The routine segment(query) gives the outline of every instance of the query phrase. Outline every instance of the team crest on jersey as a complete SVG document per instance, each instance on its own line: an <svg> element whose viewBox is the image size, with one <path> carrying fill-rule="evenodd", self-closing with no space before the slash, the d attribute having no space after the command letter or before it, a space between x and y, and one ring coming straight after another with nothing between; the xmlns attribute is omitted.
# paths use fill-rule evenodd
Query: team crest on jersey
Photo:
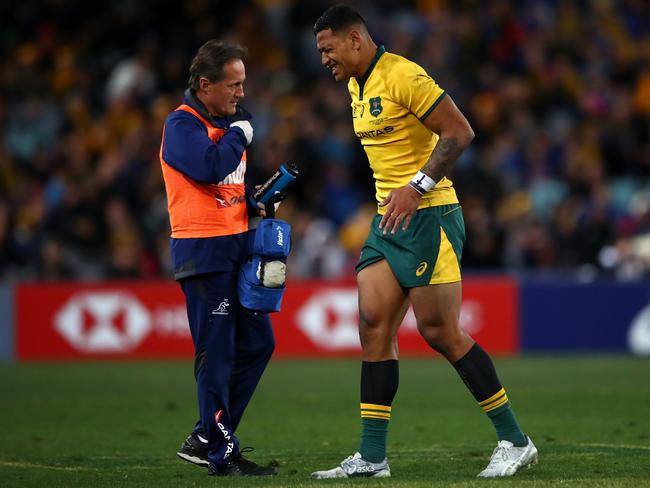
<svg viewBox="0 0 650 488"><path fill-rule="evenodd" d="M377 117L383 110L383 108L381 104L381 97L374 97L369 99L369 110L371 114L375 117Z"/></svg>

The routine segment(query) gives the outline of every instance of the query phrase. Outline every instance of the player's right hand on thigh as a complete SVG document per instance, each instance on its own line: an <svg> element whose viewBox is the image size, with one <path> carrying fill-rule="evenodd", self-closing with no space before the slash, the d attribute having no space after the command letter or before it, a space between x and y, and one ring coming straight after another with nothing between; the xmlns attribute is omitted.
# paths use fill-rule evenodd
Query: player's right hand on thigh
<svg viewBox="0 0 650 488"><path fill-rule="evenodd" d="M421 196L418 192L409 185L391 191L388 195L379 205L381 207L387 206L386 211L379 224L379 230L383 229L384 236L388 232L394 234L402 223L402 230L407 230L411 220L419 205Z"/></svg>

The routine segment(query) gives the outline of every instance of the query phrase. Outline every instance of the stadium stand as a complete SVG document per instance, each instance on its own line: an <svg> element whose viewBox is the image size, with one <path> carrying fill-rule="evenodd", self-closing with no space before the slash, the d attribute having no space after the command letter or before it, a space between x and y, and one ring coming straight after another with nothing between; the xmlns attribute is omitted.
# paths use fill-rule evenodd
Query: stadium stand
<svg viewBox="0 0 650 488"><path fill-rule="evenodd" d="M254 115L255 136L249 170L252 182L260 182L287 159L301 165L301 179L282 208L282 216L293 224L295 248L288 270L296 277L338 277L351 274L372 212L373 187L367 161L352 133L347 94L320 66L312 31L313 22L330 2L289 0L158 2L109 2L99 6L88 2L26 0L2 3L0 38L0 278L5 280L169 277L167 204L157 156L164 116L181 101L191 55L207 38L220 37L239 41L250 49L245 105ZM606 275L628 280L650 276L650 12L642 0L616 2L531 0L494 2L426 0L395 2L381 0L355 2L378 32L372 34L390 50L418 62L453 96L474 127L477 138L455 167L453 179L464 207L468 238L463 261L466 271L567 271L587 278Z"/></svg>

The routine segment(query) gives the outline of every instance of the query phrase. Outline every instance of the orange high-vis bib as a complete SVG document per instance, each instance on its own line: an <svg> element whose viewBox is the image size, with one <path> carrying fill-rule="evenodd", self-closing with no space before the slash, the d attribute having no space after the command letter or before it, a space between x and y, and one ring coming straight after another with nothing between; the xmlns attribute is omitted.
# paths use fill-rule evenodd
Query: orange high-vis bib
<svg viewBox="0 0 650 488"><path fill-rule="evenodd" d="M218 184L202 183L189 178L165 162L163 158L163 146L161 142L160 159L167 196L172 238L205 238L238 234L248 231L248 218L244 182L246 166L246 150L242 156L241 162L237 169ZM183 110L192 114L200 120L207 128L208 136L216 145L226 130L214 127L195 110L187 105L181 105L175 110Z"/></svg>

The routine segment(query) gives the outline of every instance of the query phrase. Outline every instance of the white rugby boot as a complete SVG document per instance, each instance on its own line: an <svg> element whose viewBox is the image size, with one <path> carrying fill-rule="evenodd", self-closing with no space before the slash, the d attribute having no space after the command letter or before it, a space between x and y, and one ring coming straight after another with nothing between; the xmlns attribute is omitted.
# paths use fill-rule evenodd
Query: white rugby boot
<svg viewBox="0 0 650 488"><path fill-rule="evenodd" d="M538 462L538 451L531 439L527 436L528 445L520 447L514 446L511 442L504 440L499 441L497 446L493 452L488 466L478 474L478 477L488 478L512 476L523 467L529 467Z"/></svg>
<svg viewBox="0 0 650 488"><path fill-rule="evenodd" d="M356 452L353 456L349 456L341 462L339 466L329 470L317 471L311 474L311 479L349 478L360 477L373 477L378 478L391 476L390 468L386 458L382 461L378 463L372 463L367 461L362 458L360 453Z"/></svg>

